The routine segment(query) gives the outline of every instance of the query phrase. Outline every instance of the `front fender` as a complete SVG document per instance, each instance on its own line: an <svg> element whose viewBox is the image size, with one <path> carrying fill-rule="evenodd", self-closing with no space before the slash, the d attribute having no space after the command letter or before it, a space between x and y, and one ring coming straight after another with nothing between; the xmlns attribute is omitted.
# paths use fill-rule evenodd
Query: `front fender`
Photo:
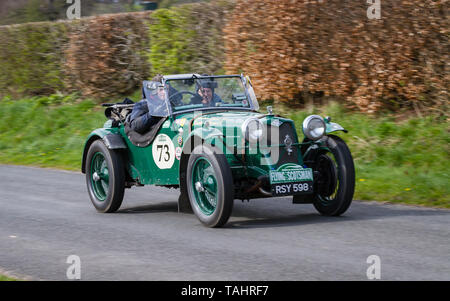
<svg viewBox="0 0 450 301"><path fill-rule="evenodd" d="M209 144L213 145L217 144L218 138L223 138L224 134L219 130L215 128L205 128L199 127L190 132L190 133L186 140L186 142L183 147L183 153L189 153L188 150L192 151L195 146L201 143Z"/></svg>
<svg viewBox="0 0 450 301"><path fill-rule="evenodd" d="M331 122L327 122L329 123L326 123L326 134L328 134L339 131L343 131L343 132L347 133L348 131L340 125L336 123Z"/></svg>
<svg viewBox="0 0 450 301"><path fill-rule="evenodd" d="M179 176L179 183L181 195L178 206L180 212L192 212L191 206L188 198L183 196L188 196L186 181L186 172L189 156L197 145L205 143L211 144L215 144L213 140L224 136L220 130L213 128L203 128L199 127L190 132L186 139L186 141L183 146L182 154L180 159Z"/></svg>

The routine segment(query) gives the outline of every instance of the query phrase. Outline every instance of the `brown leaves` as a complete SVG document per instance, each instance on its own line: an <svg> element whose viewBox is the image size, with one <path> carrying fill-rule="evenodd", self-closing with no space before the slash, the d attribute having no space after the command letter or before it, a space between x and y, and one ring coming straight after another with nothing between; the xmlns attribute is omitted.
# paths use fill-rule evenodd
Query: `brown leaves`
<svg viewBox="0 0 450 301"><path fill-rule="evenodd" d="M226 51L227 60L225 66L227 72L234 73L243 71L251 76L261 99L292 100L305 93L329 95L345 99L363 111L374 112L386 105L393 109L404 106L410 107L419 100L425 106L448 105L449 74L448 70L449 54L448 36L449 32L448 1L414 0L402 1L382 0L381 20L368 20L366 13L368 6L363 0L334 1L278 0L239 0L230 21L225 29Z"/></svg>
<svg viewBox="0 0 450 301"><path fill-rule="evenodd" d="M105 97L111 95L129 93L144 79L149 76L149 68L146 56L140 54L148 48L148 35L146 22L148 18L148 13L132 13L124 14L107 15L93 18L87 18L69 24L69 42L65 51L66 59L65 65L66 87L70 90L79 91L85 96Z"/></svg>

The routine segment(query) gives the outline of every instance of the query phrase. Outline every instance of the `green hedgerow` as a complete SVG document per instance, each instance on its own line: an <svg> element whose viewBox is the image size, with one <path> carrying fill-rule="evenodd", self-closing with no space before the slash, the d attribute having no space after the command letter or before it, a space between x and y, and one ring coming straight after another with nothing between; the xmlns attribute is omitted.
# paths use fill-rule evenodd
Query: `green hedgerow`
<svg viewBox="0 0 450 301"><path fill-rule="evenodd" d="M152 71L155 73L169 74L184 73L189 72L189 62L193 56L193 50L189 48L190 42L195 36L194 31L186 28L187 19L186 10L174 9L161 9L156 11L152 14L149 28L150 42L149 53L148 55Z"/></svg>

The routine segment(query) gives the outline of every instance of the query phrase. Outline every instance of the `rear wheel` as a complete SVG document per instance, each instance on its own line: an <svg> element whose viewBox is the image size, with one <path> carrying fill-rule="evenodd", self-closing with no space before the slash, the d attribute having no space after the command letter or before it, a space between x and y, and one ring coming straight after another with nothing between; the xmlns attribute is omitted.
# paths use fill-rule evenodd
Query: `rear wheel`
<svg viewBox="0 0 450 301"><path fill-rule="evenodd" d="M315 184L314 206L322 215L333 216L338 216L344 213L349 207L353 198L355 183L355 173L353 160L349 149L344 141L340 138L333 135L329 135L326 142L326 148L319 151L316 157L314 170L319 172L319 177Z"/></svg>
<svg viewBox="0 0 450 301"><path fill-rule="evenodd" d="M122 159L119 153L113 150L109 150L101 140L96 140L91 145L88 152L86 162L86 182L89 195L92 202L97 211L104 213L116 212L120 207L124 196L125 180L125 172Z"/></svg>
<svg viewBox="0 0 450 301"><path fill-rule="evenodd" d="M186 172L187 176L186 180L189 198L192 209L199 220L207 227L219 227L225 224L228 220L231 214L234 200L233 191L234 193L231 170L224 155L218 153L216 148L201 145L195 147L189 158Z"/></svg>

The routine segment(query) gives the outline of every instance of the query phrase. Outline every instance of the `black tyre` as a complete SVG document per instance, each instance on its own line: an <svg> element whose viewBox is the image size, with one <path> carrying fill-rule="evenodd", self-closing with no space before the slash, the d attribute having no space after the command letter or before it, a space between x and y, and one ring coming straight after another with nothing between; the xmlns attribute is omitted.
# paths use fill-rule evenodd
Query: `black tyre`
<svg viewBox="0 0 450 301"><path fill-rule="evenodd" d="M109 150L101 140L96 140L91 145L87 154L85 170L86 170L86 182L89 195L92 202L97 211L104 213L109 213L117 211L120 207L124 196L125 182L125 172L122 158L118 152L113 150Z"/></svg>
<svg viewBox="0 0 450 301"><path fill-rule="evenodd" d="M189 158L186 173L186 185L191 206L194 213L203 224L208 227L219 227L224 225L228 220L232 212L234 197L233 183L231 170L224 155L218 152L217 148L200 145L195 147Z"/></svg>
<svg viewBox="0 0 450 301"><path fill-rule="evenodd" d="M328 135L326 142L326 149L321 149L315 158L314 170L319 171L319 177L315 182L315 193L313 202L314 206L322 215L331 216L338 216L344 213L349 207L353 199L355 183L355 173L353 159L349 149L345 142L340 138L333 135Z"/></svg>

